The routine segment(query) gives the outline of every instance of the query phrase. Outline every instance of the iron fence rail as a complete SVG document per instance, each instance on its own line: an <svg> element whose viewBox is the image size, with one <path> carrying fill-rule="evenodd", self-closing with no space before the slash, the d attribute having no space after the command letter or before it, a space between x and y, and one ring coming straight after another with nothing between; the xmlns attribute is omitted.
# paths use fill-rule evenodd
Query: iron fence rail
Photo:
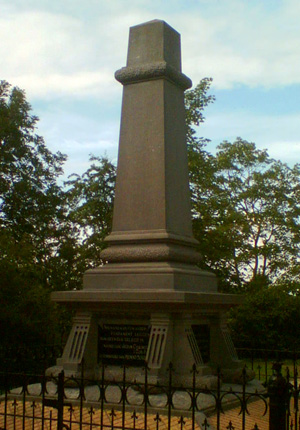
<svg viewBox="0 0 300 430"><path fill-rule="evenodd" d="M299 370L300 354L300 350L277 350L263 349L241 348L237 348L239 358L245 363L247 367L255 371L256 378L265 383L269 380L273 373L272 367L273 363L281 363L284 371L286 375L289 374L289 379L298 378Z"/></svg>
<svg viewBox="0 0 300 430"><path fill-rule="evenodd" d="M173 369L170 365L167 379L168 383L164 385L149 383L148 367L144 368L144 382L129 381L127 377L127 368L123 366L123 377L120 381L108 380L105 367L102 367L102 375L98 381L85 379L83 374L81 378L67 378L62 371L57 377L42 375L0 374L2 393L0 401L0 428L7 430L65 429L74 430L130 429L137 430L148 429L152 430L173 429L183 430L206 429L236 429L247 430L267 428L267 416L268 408L267 391L249 390L246 368L241 371L242 382L239 388L234 389L222 383L222 373L219 369L216 375L216 386L212 388L198 388L197 383L197 368L193 365L191 385L186 387L173 385ZM261 414L265 421L249 422L251 405L261 403ZM228 408L237 410L236 417L224 422ZM292 428L297 428L293 421ZM289 417L289 427L292 422ZM298 402L298 397L293 400Z"/></svg>

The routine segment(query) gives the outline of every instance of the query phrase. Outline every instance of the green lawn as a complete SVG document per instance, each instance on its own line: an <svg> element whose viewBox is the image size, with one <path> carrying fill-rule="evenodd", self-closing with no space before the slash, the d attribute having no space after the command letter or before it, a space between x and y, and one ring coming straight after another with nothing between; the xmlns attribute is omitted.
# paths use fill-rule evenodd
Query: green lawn
<svg viewBox="0 0 300 430"><path fill-rule="evenodd" d="M254 370L256 374L256 378L262 381L266 381L272 376L273 372L272 367L275 360L268 360L268 361L261 359L256 359L252 362L251 360L247 359L241 359L246 364L247 368ZM294 379L294 374L295 368L293 360L287 360L282 362L282 375L286 377L289 370L289 375L290 379ZM296 369L299 373L298 363L296 365Z"/></svg>

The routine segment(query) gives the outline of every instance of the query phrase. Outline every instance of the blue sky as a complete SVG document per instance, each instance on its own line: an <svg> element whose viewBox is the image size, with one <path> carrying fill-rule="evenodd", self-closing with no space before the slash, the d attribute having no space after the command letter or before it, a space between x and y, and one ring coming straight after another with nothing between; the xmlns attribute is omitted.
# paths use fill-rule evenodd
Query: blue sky
<svg viewBox="0 0 300 430"><path fill-rule="evenodd" d="M47 144L53 151L59 150L69 156L65 169L66 174L81 173L88 167L89 154L102 155L106 154L115 161L117 154L122 88L114 79L114 72L125 65L127 49L129 27L155 18L165 20L181 34L183 72L190 77L195 85L205 76L214 78L211 92L216 95L216 102L205 111L206 121L201 127L199 134L211 140L210 148L213 152L217 144L226 139L232 141L238 136L256 143L259 148L267 148L271 156L291 164L300 162L300 0L154 0L150 1L138 0L63 0L0 0L0 38L3 42L0 47L2 62L0 77L25 90L34 112L40 119L38 132L44 137Z"/></svg>

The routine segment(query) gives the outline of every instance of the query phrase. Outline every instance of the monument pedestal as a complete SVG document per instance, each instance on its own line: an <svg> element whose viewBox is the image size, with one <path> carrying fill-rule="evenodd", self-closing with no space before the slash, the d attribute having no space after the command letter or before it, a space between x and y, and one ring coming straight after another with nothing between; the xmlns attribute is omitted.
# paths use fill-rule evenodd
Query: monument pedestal
<svg viewBox="0 0 300 430"><path fill-rule="evenodd" d="M229 307L241 301L241 296L213 293L204 293L165 291L105 291L77 291L53 293L53 299L58 303L69 305L76 309L76 314L71 332L62 357L57 361L58 366L62 366L67 375L80 376L82 359L84 359L85 374L92 378L99 376L102 363L107 366L106 375L116 380L121 374L122 364L130 365L132 378L143 378L143 365L147 362L151 382L166 381L168 365L172 363L174 370L174 381L181 384L191 383L191 368L195 363L200 376L212 373L218 367L225 369L233 369L241 366L226 326L225 314Z"/></svg>
<svg viewBox="0 0 300 430"><path fill-rule="evenodd" d="M200 375L212 372L216 367L231 368L240 366L225 323L225 314L228 308L241 302L241 297L234 295L225 295L217 293L217 281L215 275L200 270L197 265L201 257L196 250L197 244L192 231L188 163L186 141L184 91L193 84L181 71L180 35L165 22L156 20L130 28L127 65L116 72L116 79L124 85L119 150L112 232L106 239L108 246L101 254L102 260L109 263L85 273L82 291L52 293L53 300L75 308L76 312L73 327L63 354L57 363L69 374L80 375L83 359L86 375L94 377L103 363L108 365L111 377L117 378L122 364L130 365L132 377L140 378L142 367L146 361L153 381L164 380L170 361L174 368L174 376L179 383L188 383L192 366L196 364Z"/></svg>
<svg viewBox="0 0 300 430"><path fill-rule="evenodd" d="M217 283L215 275L210 272L200 270L196 265L172 262L165 262L119 263L105 265L101 267L87 271L84 276L83 284L85 290L106 290L105 286L109 285L111 291L134 290L135 292L148 290L154 292L158 290L166 291L213 292L217 292Z"/></svg>

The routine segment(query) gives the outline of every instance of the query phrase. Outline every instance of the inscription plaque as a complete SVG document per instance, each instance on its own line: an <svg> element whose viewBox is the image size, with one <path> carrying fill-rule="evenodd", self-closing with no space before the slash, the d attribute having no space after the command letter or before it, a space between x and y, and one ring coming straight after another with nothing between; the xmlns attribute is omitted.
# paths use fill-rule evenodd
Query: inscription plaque
<svg viewBox="0 0 300 430"><path fill-rule="evenodd" d="M119 365L128 364L138 366L142 366L145 362L149 338L150 332L150 327L147 325L123 324L104 324L98 327L98 361L108 364Z"/></svg>
<svg viewBox="0 0 300 430"><path fill-rule="evenodd" d="M210 361L210 326L206 324L203 324L199 325L192 325L192 329L198 346L200 351L203 362L206 363Z"/></svg>

